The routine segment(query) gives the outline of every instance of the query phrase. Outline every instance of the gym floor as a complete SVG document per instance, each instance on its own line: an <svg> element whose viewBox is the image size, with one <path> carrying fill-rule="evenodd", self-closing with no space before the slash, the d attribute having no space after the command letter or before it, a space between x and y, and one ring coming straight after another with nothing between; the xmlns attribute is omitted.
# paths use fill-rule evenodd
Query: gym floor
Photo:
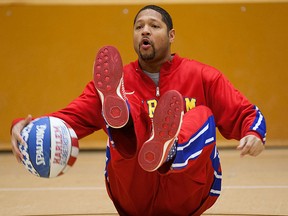
<svg viewBox="0 0 288 216"><path fill-rule="evenodd" d="M106 192L103 171L105 164L105 151L81 151L74 166L65 175L51 179L45 179L36 177L29 173L22 165L17 163L11 152L1 152L0 155L0 216L6 216L20 215L23 216L44 216L75 215L79 216L92 215L118 215ZM223 188L222 193L215 205L203 214L216 216L225 215L255 215L259 216L270 215L288 215L288 148L268 148L258 157L248 157L240 158L239 152L233 149L219 149L220 153L223 172Z"/></svg>

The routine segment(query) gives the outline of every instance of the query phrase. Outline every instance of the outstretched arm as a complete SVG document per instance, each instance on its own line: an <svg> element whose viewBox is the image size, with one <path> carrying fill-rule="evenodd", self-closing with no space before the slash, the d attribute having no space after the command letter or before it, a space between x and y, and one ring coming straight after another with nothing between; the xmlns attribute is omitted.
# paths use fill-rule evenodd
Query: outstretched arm
<svg viewBox="0 0 288 216"><path fill-rule="evenodd" d="M237 90L233 86L222 73L208 66L206 70L203 72L206 78L205 82L204 82L208 92L207 96L208 106L210 107L214 114L217 126L221 134L227 139L233 139L240 140L240 145L236 148L239 150L242 157L245 155L257 156L263 151L266 138L266 126L265 119L258 107L254 105L241 93Z"/></svg>
<svg viewBox="0 0 288 216"><path fill-rule="evenodd" d="M91 80L87 85L83 92L79 97L74 100L64 108L56 112L51 113L44 116L51 116L56 117L61 119L67 123L73 128L77 135L79 140L80 139L94 132L95 131L105 127L105 123L102 116L101 111L101 103L96 92L93 82ZM18 142L26 146L25 142L22 138L20 133L23 128L32 121L32 116L28 115L25 119L15 119L12 123L11 134L11 138L12 150L16 158L19 163L23 156L19 150L17 141Z"/></svg>

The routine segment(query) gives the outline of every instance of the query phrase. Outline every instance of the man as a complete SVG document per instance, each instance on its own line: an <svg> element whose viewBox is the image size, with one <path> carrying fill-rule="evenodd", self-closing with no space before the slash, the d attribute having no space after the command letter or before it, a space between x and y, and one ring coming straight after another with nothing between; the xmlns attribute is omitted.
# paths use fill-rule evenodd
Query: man
<svg viewBox="0 0 288 216"><path fill-rule="evenodd" d="M105 171L107 191L120 215L200 215L214 204L220 194L222 177L218 152L216 146L215 131L216 125L225 138L241 140L238 147L241 156L248 155L256 156L263 151L266 133L266 127L264 118L258 108L250 103L242 94L238 92L220 72L209 66L172 54L170 48L175 38L175 33L170 15L162 8L152 5L148 5L140 10L134 19L134 48L140 59L123 67L120 55L114 47L108 46L101 48L98 53L94 65L94 80L88 83L82 94L65 108L49 115L61 118L73 127L80 139L102 128L107 134L109 138L109 144L106 151L107 159ZM24 143L20 135L21 129L32 120L30 115L24 120L13 121L12 136L12 149L18 161L22 157L17 146L17 142Z"/></svg>

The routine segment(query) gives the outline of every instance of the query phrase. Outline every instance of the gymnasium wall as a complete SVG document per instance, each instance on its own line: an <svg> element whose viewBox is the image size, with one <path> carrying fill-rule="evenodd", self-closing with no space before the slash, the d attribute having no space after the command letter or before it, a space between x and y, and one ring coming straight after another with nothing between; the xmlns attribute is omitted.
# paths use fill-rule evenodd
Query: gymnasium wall
<svg viewBox="0 0 288 216"><path fill-rule="evenodd" d="M81 93L87 83L92 77L92 66L96 52L102 46L107 44L117 46L122 55L123 62L128 63L136 59L132 43L132 24L135 14L143 5L116 4L70 5L49 5L0 3L0 128L0 149L10 149L10 124L13 119L31 114L35 117L57 110L64 107ZM174 4L162 4L171 14L174 19L174 26L176 30L176 40L172 47L173 51L183 56L198 60L213 66L222 71L239 90L261 109L266 118L268 128L267 145L271 143L288 146L288 130L284 123L288 122L288 89L287 85L288 77L288 27L288 3L208 3L204 4L188 3ZM80 141L81 148L105 148L106 137L102 131L96 133Z"/></svg>

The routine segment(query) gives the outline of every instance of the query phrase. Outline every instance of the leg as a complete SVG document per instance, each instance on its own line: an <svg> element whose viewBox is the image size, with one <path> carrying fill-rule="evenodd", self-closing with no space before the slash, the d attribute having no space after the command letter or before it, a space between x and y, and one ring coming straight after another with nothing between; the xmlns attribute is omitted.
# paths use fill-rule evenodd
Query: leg
<svg viewBox="0 0 288 216"><path fill-rule="evenodd" d="M186 113L183 118L183 122L180 117L175 119L176 128L181 127L179 135L177 130L173 130L171 125L166 127L166 123L165 119L169 116L166 111L170 109L168 105L161 102L161 98L154 113L153 126L153 132L151 137L143 145L139 153L138 158L140 166L146 170L160 176L156 181L161 183L154 190L158 191L154 205L159 207L152 209L153 215L164 215L169 213L169 215L192 215L196 216L200 215L215 203L220 194L222 176L218 152L216 146L216 128L213 115L210 109L204 106L199 106ZM140 160L148 154L160 155L158 158L166 157L169 149L164 146L168 142L170 147L178 135L178 138L175 158L169 162L162 160L151 170L149 162L150 157L147 158L148 162ZM172 136L166 139L161 136L162 132L173 131ZM168 104L171 104L171 97L163 95L165 100L169 101ZM150 185L156 184L146 179L147 185L149 181ZM160 133L155 137L155 131ZM159 169L155 172L151 172L155 170L155 167ZM175 114L179 113L174 111Z"/></svg>
<svg viewBox="0 0 288 216"><path fill-rule="evenodd" d="M216 146L216 129L213 115L209 108L203 106L199 106L184 114L183 122L178 139L177 151L175 159L172 164L172 172L188 174L191 178L200 183L204 186L202 190L202 197L198 193L199 201L199 205L196 211L191 215L200 215L215 203L220 194L221 188L222 174L218 152ZM197 190L197 188L191 188L191 192ZM191 200L191 202L197 202L197 200Z"/></svg>
<svg viewBox="0 0 288 216"><path fill-rule="evenodd" d="M95 87L97 91L102 104L102 114L105 121L107 125L107 130L112 147L117 142L117 149L121 155L125 158L130 158L135 155L137 146L136 143L136 136L134 130L134 126L132 118L130 115L129 104L125 92L123 81L123 67L121 57L118 51L115 47L109 46L105 46L100 49L97 54L94 64L94 81ZM133 98L130 102L134 103L133 102Z"/></svg>
<svg viewBox="0 0 288 216"><path fill-rule="evenodd" d="M214 204L219 196L221 188L221 170L220 163L216 146L216 131L214 119L210 109L204 106L198 106L185 114L181 126L180 133L178 134L177 151L174 159L170 168L163 172L159 169L153 172L148 172L137 166L135 159L133 160L134 168L130 170L129 175L123 171L117 173L118 176L122 175L121 179L131 175L131 179L129 178L130 185L127 184L122 190L119 201L125 193L125 200L130 200L129 204L121 203L121 206L125 206L122 210L129 209L129 206L135 206L136 209L132 215L178 215L176 216L188 215L199 216ZM128 167L133 165L129 161L122 162L125 168L125 172ZM124 185L124 181L110 186L115 187L119 190L119 185ZM118 181L121 181L119 177Z"/></svg>
<svg viewBox="0 0 288 216"><path fill-rule="evenodd" d="M151 172L156 170L167 160L168 154L178 135L180 130L183 114L184 116L183 105L183 101L182 97L180 93L174 90L170 90L165 93L160 99L157 106L154 114L152 132L150 139L145 142L142 147L139 153L138 158L139 163L142 168L147 171Z"/></svg>
<svg viewBox="0 0 288 216"><path fill-rule="evenodd" d="M123 84L123 67L121 57L117 49L111 46L107 46L100 49L95 60L94 65L94 81L95 87L100 97L102 104L103 117L108 125L114 128L120 128L127 124L129 118L129 114L128 107L126 103L126 99Z"/></svg>
<svg viewBox="0 0 288 216"><path fill-rule="evenodd" d="M221 186L221 170L217 150L215 144L215 125L211 111L207 107L201 106L188 112L184 115L181 129L178 138L178 143L176 156L169 171L161 174L158 170L153 172L148 172L144 170L139 166L137 157L134 156L128 159L124 159L116 148L111 147L107 149L107 175L106 182L108 192L116 207L120 215L175 215L179 216L184 215L189 215L198 216L214 204L219 195ZM145 119L141 119L140 115L133 116L135 109L132 103L131 108L135 128L143 128L135 131L138 143L143 143L149 138L144 126ZM139 147L137 147L137 152L139 151Z"/></svg>

